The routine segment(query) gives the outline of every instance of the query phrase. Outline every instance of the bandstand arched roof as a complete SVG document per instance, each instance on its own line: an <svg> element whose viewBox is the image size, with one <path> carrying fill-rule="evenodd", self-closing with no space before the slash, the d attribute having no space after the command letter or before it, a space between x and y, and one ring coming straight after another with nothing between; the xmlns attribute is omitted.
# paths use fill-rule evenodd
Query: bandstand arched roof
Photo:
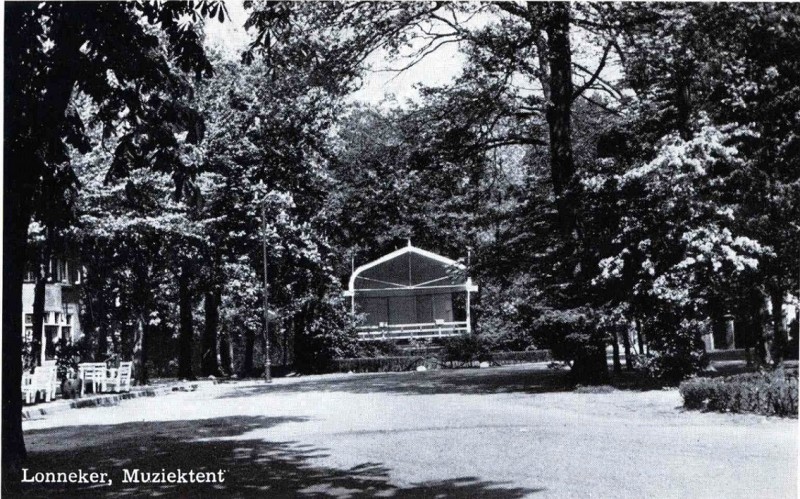
<svg viewBox="0 0 800 499"><path fill-rule="evenodd" d="M424 289L429 291L434 289L451 290L462 288L468 284L468 278L463 264L443 256L410 245L388 254L378 259L357 268L350 277L348 293L359 292Z"/></svg>

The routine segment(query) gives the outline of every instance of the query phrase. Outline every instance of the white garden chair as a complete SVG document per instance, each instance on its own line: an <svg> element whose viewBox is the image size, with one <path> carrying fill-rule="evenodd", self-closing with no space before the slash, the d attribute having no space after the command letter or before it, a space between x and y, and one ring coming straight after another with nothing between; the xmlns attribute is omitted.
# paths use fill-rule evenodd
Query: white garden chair
<svg viewBox="0 0 800 499"><path fill-rule="evenodd" d="M98 393L105 390L105 385L108 378L106 365L103 361L99 363L83 363L78 365L79 377L82 381L81 388L81 397L85 392L87 388L91 383L93 393Z"/></svg>
<svg viewBox="0 0 800 499"><path fill-rule="evenodd" d="M104 384L104 389L106 389L119 392L130 391L131 387L132 362L121 362L119 368L114 371L112 376L107 378Z"/></svg>
<svg viewBox="0 0 800 499"><path fill-rule="evenodd" d="M55 400L56 396L56 392L59 384L58 380L57 365L55 360L51 361L45 361L40 368L42 372L42 386L45 391L45 401Z"/></svg>
<svg viewBox="0 0 800 499"><path fill-rule="evenodd" d="M25 404L31 404L35 402L36 396L38 392L38 377L31 373L27 372L23 374L22 381L22 392Z"/></svg>
<svg viewBox="0 0 800 499"><path fill-rule="evenodd" d="M38 394L42 393L42 399L46 402L55 399L58 384L57 371L57 366L55 361L45 361L43 365L35 368L33 374L24 374L22 382L22 391L25 402L30 404L35 402Z"/></svg>

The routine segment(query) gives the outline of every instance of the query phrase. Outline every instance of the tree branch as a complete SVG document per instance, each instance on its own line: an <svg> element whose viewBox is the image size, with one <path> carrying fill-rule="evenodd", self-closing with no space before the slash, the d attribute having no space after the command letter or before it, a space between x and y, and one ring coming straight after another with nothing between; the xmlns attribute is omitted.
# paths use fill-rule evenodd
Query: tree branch
<svg viewBox="0 0 800 499"><path fill-rule="evenodd" d="M495 6L504 11L515 16L520 17L527 19L527 10L522 7L514 2L505 1L502 1L494 3Z"/></svg>
<svg viewBox="0 0 800 499"><path fill-rule="evenodd" d="M598 83L603 86L604 86L607 92L613 95L616 99L620 99L622 96L620 92L608 81L599 76L599 72L597 77L594 83ZM571 64L577 69L587 74L594 74L592 71L578 63L574 62Z"/></svg>
<svg viewBox="0 0 800 499"><path fill-rule="evenodd" d="M588 102L604 110L617 116L622 116L622 112L615 110L600 102L592 99L584 95L579 96L584 99Z"/></svg>
<svg viewBox="0 0 800 499"><path fill-rule="evenodd" d="M452 39L450 40L444 40L435 44L432 42L427 44L425 48L421 49L414 54L415 59L406 65L399 68L389 68L381 70L376 70L376 72L393 72L398 73L398 75L419 63L428 56L443 46L450 43L456 43L460 42L460 39Z"/></svg>
<svg viewBox="0 0 800 499"><path fill-rule="evenodd" d="M603 54L597 68L588 80L575 91L572 96L573 102L577 97L581 96L583 92L590 88L595 82L604 68L610 51L612 47L612 43L607 43L603 51Z"/></svg>

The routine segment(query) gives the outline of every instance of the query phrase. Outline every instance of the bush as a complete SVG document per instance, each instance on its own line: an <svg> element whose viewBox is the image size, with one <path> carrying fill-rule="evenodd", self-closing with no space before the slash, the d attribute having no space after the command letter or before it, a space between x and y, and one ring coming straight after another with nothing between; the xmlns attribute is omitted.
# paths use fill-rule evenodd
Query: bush
<svg viewBox="0 0 800 499"><path fill-rule="evenodd" d="M571 366L570 375L577 384L604 384L608 378L608 370L606 358L606 348L609 324L604 321L604 315L599 311L586 308L551 310L543 312L534 322L532 326L536 333L537 343L551 350L554 359L569 362Z"/></svg>
<svg viewBox="0 0 800 499"><path fill-rule="evenodd" d="M301 334L296 334L294 348L295 357L294 362L295 367L300 373L313 374L329 372L334 369L335 359L357 355L358 344L356 333L343 308L332 303L317 303L309 306L306 315L314 319L305 324Z"/></svg>
<svg viewBox="0 0 800 499"><path fill-rule="evenodd" d="M800 336L800 321L794 319L790 324L788 329L789 335L789 340L787 343L784 358L797 360L800 352L800 344L798 340Z"/></svg>
<svg viewBox="0 0 800 499"><path fill-rule="evenodd" d="M646 327L651 355L647 357L640 357L638 365L643 368L647 375L663 384L672 385L677 385L683 380L699 372L708 366L708 357L705 353L702 336L710 332L710 324L708 320L698 320L680 319L674 314L663 311L646 320Z"/></svg>
<svg viewBox="0 0 800 499"><path fill-rule="evenodd" d="M441 360L447 362L459 362L463 364L470 363L474 361L487 361L492 359L492 355L487 341L479 335L470 334L449 338L442 342L442 350L440 356Z"/></svg>
<svg viewBox="0 0 800 499"><path fill-rule="evenodd" d="M698 409L722 412L747 413L782 416L798 417L798 378L797 371L787 372L780 368L772 372L760 373L751 373L721 378L696 378L681 383L679 390L687 409Z"/></svg>
<svg viewBox="0 0 800 499"><path fill-rule="evenodd" d="M71 376L76 376L79 363L91 358L91 342L84 336L75 343L63 338L58 341L55 345L55 353L57 365L58 379L63 380Z"/></svg>
<svg viewBox="0 0 800 499"><path fill-rule="evenodd" d="M387 340L376 340L372 341L359 342L357 346L356 353L356 357L387 357L398 356L402 353L395 341Z"/></svg>
<svg viewBox="0 0 800 499"><path fill-rule="evenodd" d="M683 380L692 375L700 371L708 365L708 358L704 351L700 350L687 350L681 352L671 351L666 353L654 352L647 356L641 355L636 359L636 363L645 373L649 377L663 384L675 386Z"/></svg>

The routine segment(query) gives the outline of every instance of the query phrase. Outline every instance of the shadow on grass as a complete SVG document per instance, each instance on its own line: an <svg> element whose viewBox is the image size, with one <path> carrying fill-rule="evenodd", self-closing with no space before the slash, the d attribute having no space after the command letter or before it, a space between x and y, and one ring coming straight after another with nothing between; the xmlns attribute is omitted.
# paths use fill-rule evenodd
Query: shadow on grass
<svg viewBox="0 0 800 499"><path fill-rule="evenodd" d="M112 486L96 486L76 484L23 484L4 491L4 497L145 497L152 496L175 497L338 497L347 498L376 497L519 498L542 489L508 488L501 483L482 481L474 477L464 477L400 487L389 483L389 469L379 463L364 463L350 469L325 468L314 464L312 459L327 456L325 450L288 442L270 442L259 439L237 437L249 432L287 422L305 421L301 418L228 417L203 420L131 423L105 426L73 426L27 432L29 475L39 471L72 472L77 470L107 472L113 481ZM215 472L226 469L224 482L213 484L177 484L123 483L123 469L138 469L144 472L176 471Z"/></svg>
<svg viewBox="0 0 800 499"><path fill-rule="evenodd" d="M536 394L575 391L576 385L570 375L570 369L550 369L541 364L509 367L482 369L445 369L422 372L380 373L341 375L297 379L287 383L276 383L272 385L236 387L221 397L231 398L270 393L291 392L344 392L360 394L379 393L389 393L407 395L466 394L488 394L509 393ZM610 373L610 378L604 385L609 391L620 390L638 391L659 390L663 386L638 371L623 371L619 373ZM579 390L575 393L605 393L597 390Z"/></svg>
<svg viewBox="0 0 800 499"><path fill-rule="evenodd" d="M463 369L451 370L447 369L419 372L355 374L299 379L289 383L276 383L271 385L238 387L221 397L239 397L266 393L319 391L324 392L345 392L361 394L378 393L387 393L411 395L464 394L525 393L529 394L570 391L574 386L570 379L568 370L557 371L544 368L517 368Z"/></svg>

